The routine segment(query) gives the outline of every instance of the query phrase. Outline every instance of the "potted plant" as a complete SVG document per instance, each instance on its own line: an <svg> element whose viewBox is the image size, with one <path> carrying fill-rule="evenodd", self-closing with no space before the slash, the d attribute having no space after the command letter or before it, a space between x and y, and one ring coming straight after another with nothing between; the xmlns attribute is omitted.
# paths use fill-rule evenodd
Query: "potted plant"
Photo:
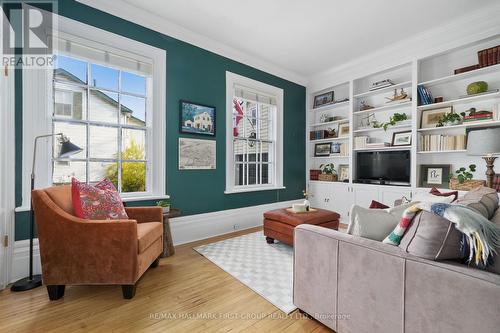
<svg viewBox="0 0 500 333"><path fill-rule="evenodd" d="M400 122L408 120L408 115L405 113L394 113L390 118L388 122L378 123L380 122L374 121L373 122L373 127L376 128L383 128L386 132L389 126L393 126Z"/></svg>
<svg viewBox="0 0 500 333"><path fill-rule="evenodd" d="M436 126L437 127L460 125L462 123L462 119L460 115L456 113L452 112L451 112L442 116L439 120Z"/></svg>
<svg viewBox="0 0 500 333"><path fill-rule="evenodd" d="M451 174L449 184L450 189L455 190L461 190L468 191L475 188L485 185L485 180L473 180L473 174L476 170L476 164L471 164L468 168L462 167L455 171L455 174Z"/></svg>
<svg viewBox="0 0 500 333"><path fill-rule="evenodd" d="M321 173L319 176L319 180L322 181L337 181L337 172L334 167L334 163L327 163L325 164L321 164L320 167Z"/></svg>
<svg viewBox="0 0 500 333"><path fill-rule="evenodd" d="M170 197L167 198L156 202L157 206L162 207L164 213L169 213L171 204L170 199Z"/></svg>

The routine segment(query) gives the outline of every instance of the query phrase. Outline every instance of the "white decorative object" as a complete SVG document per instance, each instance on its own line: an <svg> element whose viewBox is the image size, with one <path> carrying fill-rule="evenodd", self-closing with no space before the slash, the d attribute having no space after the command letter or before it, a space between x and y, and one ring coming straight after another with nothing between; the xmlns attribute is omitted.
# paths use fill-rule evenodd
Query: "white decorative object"
<svg viewBox="0 0 500 333"><path fill-rule="evenodd" d="M293 204L292 207L293 211L296 212L305 212L307 211L307 207L306 205L302 203L303 204Z"/></svg>
<svg viewBox="0 0 500 333"><path fill-rule="evenodd" d="M308 211L310 209L311 205L309 200L307 199L305 199L303 203L304 206L306 206L306 210Z"/></svg>
<svg viewBox="0 0 500 333"><path fill-rule="evenodd" d="M212 140L191 139L185 138L179 138L179 170L211 169L216 169L216 141Z"/></svg>

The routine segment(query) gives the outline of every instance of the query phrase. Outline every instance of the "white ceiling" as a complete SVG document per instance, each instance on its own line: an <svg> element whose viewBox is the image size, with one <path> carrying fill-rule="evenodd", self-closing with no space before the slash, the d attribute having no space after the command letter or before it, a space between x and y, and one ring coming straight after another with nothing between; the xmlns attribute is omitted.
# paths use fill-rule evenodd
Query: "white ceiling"
<svg viewBox="0 0 500 333"><path fill-rule="evenodd" d="M411 36L446 23L484 7L498 4L498 0L300 0L166 0L113 0L115 4L123 1L130 5L146 11L152 16L159 17L198 35L202 35L247 55L264 61L304 77L309 77L322 71L337 66Z"/></svg>

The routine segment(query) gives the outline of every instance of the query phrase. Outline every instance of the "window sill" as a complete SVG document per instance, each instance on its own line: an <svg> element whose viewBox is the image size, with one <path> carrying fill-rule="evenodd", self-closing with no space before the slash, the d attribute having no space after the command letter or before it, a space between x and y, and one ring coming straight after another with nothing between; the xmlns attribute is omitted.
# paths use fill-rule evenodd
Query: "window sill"
<svg viewBox="0 0 500 333"><path fill-rule="evenodd" d="M157 200L163 200L170 199L170 195L146 195L144 196L140 196L126 197L122 198L122 201L125 202L144 201ZM17 213L24 212L28 212L30 211L30 207L22 206L20 206L15 208L15 212Z"/></svg>
<svg viewBox="0 0 500 333"><path fill-rule="evenodd" d="M275 190L279 190L286 189L286 187L282 186L275 186L271 187L252 187L237 189L233 189L224 191L224 194L233 194L251 192L264 191Z"/></svg>

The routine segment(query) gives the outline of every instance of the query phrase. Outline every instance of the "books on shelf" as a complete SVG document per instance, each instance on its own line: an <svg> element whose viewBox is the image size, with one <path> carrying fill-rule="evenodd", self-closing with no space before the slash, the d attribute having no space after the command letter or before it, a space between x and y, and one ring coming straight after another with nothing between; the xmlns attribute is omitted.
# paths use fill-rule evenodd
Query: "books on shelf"
<svg viewBox="0 0 500 333"><path fill-rule="evenodd" d="M478 67L481 68L498 64L500 63L500 45L497 45L497 46L486 49L485 49L478 51Z"/></svg>
<svg viewBox="0 0 500 333"><path fill-rule="evenodd" d="M369 136L358 136L354 138L354 147L355 149L366 148L366 146L369 142Z"/></svg>
<svg viewBox="0 0 500 333"><path fill-rule="evenodd" d="M420 143L420 151L441 151L462 150L466 150L466 135L451 135L433 134L428 135L422 135Z"/></svg>
<svg viewBox="0 0 500 333"><path fill-rule="evenodd" d="M467 123L474 122L478 122L482 121L493 120L493 113L488 113L486 114L481 114L465 116L463 117L463 121Z"/></svg>
<svg viewBox="0 0 500 333"><path fill-rule="evenodd" d="M313 140L317 140L333 138L335 137L333 131L325 130L318 130L314 131L310 131L309 139L312 141Z"/></svg>
<svg viewBox="0 0 500 333"><path fill-rule="evenodd" d="M347 141L346 143L342 143L340 146L340 156L349 156L349 151L350 151L349 147L349 143Z"/></svg>
<svg viewBox="0 0 500 333"><path fill-rule="evenodd" d="M425 105L434 103L432 95L429 90L422 85L419 85L417 88L418 95L419 101L419 105Z"/></svg>
<svg viewBox="0 0 500 333"><path fill-rule="evenodd" d="M391 145L391 143L387 142L374 142L372 143L367 143L365 147L366 148L379 148L390 147Z"/></svg>

